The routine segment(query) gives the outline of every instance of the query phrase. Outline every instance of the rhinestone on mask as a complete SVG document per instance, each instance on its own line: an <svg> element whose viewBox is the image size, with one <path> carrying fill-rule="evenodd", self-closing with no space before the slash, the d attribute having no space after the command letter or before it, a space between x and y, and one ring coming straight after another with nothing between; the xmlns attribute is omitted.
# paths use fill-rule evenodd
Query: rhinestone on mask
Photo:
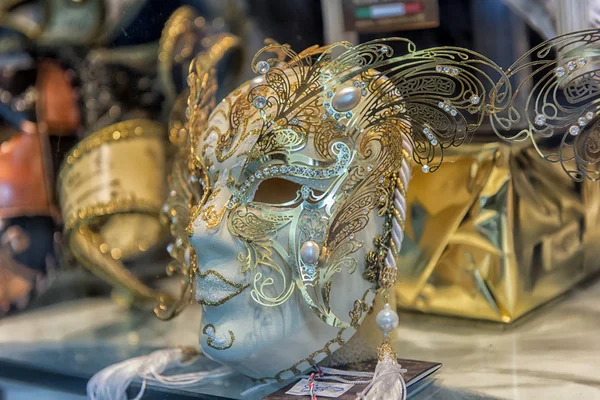
<svg viewBox="0 0 600 400"><path fill-rule="evenodd" d="M437 72L446 74L451 76L455 76L458 75L459 71L458 68L454 67L439 65L437 65L435 69L436 71Z"/></svg>
<svg viewBox="0 0 600 400"><path fill-rule="evenodd" d="M259 61L256 65L256 70L261 74L265 74L269 71L270 67L269 63L266 61Z"/></svg>
<svg viewBox="0 0 600 400"><path fill-rule="evenodd" d="M254 107L258 109L262 109L266 107L267 103L267 101L265 97L263 96L256 96L253 101L253 103Z"/></svg>
<svg viewBox="0 0 600 400"><path fill-rule="evenodd" d="M580 128L576 125L572 125L569 129L569 133L574 136L578 135L580 132Z"/></svg>
<svg viewBox="0 0 600 400"><path fill-rule="evenodd" d="M331 147L337 158L337 162L328 167L288 166L287 165L264 167L261 171L257 171L239 186L239 195L233 203L243 200L250 192L250 188L254 185L259 184L263 177L274 176L290 176L309 178L327 178L339 175L343 169L345 170L349 164L351 159L350 154L350 150L347 145L341 142L337 142Z"/></svg>
<svg viewBox="0 0 600 400"><path fill-rule="evenodd" d="M545 124L546 120L546 116L542 114L538 114L537 116L536 114L535 121L534 119L535 124L539 126L543 126Z"/></svg>

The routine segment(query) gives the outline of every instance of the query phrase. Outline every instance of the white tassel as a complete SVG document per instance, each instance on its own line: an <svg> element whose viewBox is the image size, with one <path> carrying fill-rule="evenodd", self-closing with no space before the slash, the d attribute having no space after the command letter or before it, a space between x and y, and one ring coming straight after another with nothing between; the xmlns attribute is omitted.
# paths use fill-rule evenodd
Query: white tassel
<svg viewBox="0 0 600 400"><path fill-rule="evenodd" d="M402 375L408 371L400 366L393 355L387 355L377 363L372 381L367 386L358 396L359 399L374 400L406 400L406 384Z"/></svg>
<svg viewBox="0 0 600 400"><path fill-rule="evenodd" d="M387 303L388 291L395 281L397 270L394 252L391 245L388 249L384 262L386 273L380 283L385 304L384 309L377 314L377 324L383 332L384 341L378 350L379 361L377 364L373 378L364 390L358 395L358 399L375 400L405 400L407 395L405 382L402 374L407 372L397 362L395 353L389 344L389 333L398 326L398 316ZM411 174L409 160L404 158L398 175L404 190L398 187L394 188L393 205L397 213L393 213L391 239L394 243L396 251L400 251L404 234L403 233L402 225L406 217L406 200L403 193L407 190ZM409 154L413 151L409 139L404 138L403 143L404 148Z"/></svg>
<svg viewBox="0 0 600 400"><path fill-rule="evenodd" d="M397 363L395 354L387 342L379 347L379 354L385 356L377 364L374 372L343 370L332 368L316 366L317 372L310 375L301 376L301 378L310 378L308 380L328 382L338 382L356 385L367 385L363 391L357 395L357 400L406 400L407 393L406 386L403 375L407 370L403 368ZM250 393L263 388L266 384L262 384L242 393L242 397ZM346 380L345 376L351 378Z"/></svg>
<svg viewBox="0 0 600 400"><path fill-rule="evenodd" d="M160 375L168 368L185 366L197 360L200 355L179 348L177 349L162 349L145 356L136 357L108 367L95 374L87 384L87 395L90 400L127 400L126 390L134 379L142 378L142 386L139 393L133 400L141 399L145 391L147 381L159 382L163 387L179 387L195 385L206 379L219 378L229 374L233 371L228 367L221 367L214 370L168 376Z"/></svg>

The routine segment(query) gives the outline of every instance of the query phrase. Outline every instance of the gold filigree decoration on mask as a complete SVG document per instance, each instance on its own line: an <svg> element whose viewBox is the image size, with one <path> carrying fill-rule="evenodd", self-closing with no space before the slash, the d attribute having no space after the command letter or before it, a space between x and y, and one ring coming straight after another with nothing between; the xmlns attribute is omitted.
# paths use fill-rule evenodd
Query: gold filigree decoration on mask
<svg viewBox="0 0 600 400"><path fill-rule="evenodd" d="M333 353L330 347L334 344L336 344L340 347L344 345L345 341L342 336L346 328L341 328L338 332L335 338L328 341L323 348L314 352L304 359L297 362L289 368L278 372L273 378L270 377L260 378L256 380L260 383L267 383L270 381L275 380L278 382L284 382L283 374L290 372L294 375L300 375L303 371L299 370L298 367L305 362L311 365L316 365L315 357L321 354L326 354L324 355L329 356Z"/></svg>
<svg viewBox="0 0 600 400"><path fill-rule="evenodd" d="M370 251L365 257L365 263L366 265L363 277L370 282L377 283L380 288L388 288L395 279L395 276L390 276L390 272L384 261L387 254L388 248L392 248L394 256L397 256L399 249L396 249L394 242L391 238L392 224L392 218L399 213L395 208L392 201L388 201L381 209L385 214L386 218L381 235L376 236L373 241L374 250ZM406 190L402 184L401 180L395 172L387 181L388 184L385 190L391 196L395 189L398 189L405 198ZM404 229L404 225L401 221L401 228ZM403 157L408 156L403 152Z"/></svg>
<svg viewBox="0 0 600 400"><path fill-rule="evenodd" d="M188 83L190 88L186 112L188 119L182 128L186 131L185 137L177 141L178 151L168 178L170 194L163 208L162 218L175 240L169 248L172 259L167 268L168 275L180 274L183 278L179 298L175 301L162 297L154 312L160 319L169 319L179 314L194 299L194 277L197 270L195 252L189 240L190 233L193 232L192 223L198 216L202 207L210 194L210 184L207 174L207 169L194 153L199 143L199 132L203 131L207 125L209 114L215 108L217 87L216 74L216 64L239 43L238 38L224 34L214 38L213 45L193 59L189 68Z"/></svg>
<svg viewBox="0 0 600 400"><path fill-rule="evenodd" d="M291 221L293 216L285 213L276 214L259 208L260 204L251 204L251 207L239 207L233 210L230 216L229 229L236 237L241 238L247 250L246 254L241 253L238 257L242 265L241 272L244 273L255 270L260 266L265 266L277 273L280 278L278 284L282 287L275 296L269 295L265 291L276 283L274 279L270 277L263 279L263 272L256 272L252 283L253 287L251 294L252 298L258 303L265 306L277 306L288 300L294 289L293 281L272 257L274 245L273 239L276 232Z"/></svg>
<svg viewBox="0 0 600 400"><path fill-rule="evenodd" d="M227 178L226 182L226 186L230 188L234 186L235 184L235 179L231 171L230 171Z"/></svg>
<svg viewBox="0 0 600 400"><path fill-rule="evenodd" d="M300 149L306 144L307 132L299 125L289 125L284 121L282 121L280 126L273 130L272 134L263 136L256 144L255 149L259 150L255 154L251 154L250 160L254 160L260 157L260 155L278 152L292 152Z"/></svg>
<svg viewBox="0 0 600 400"><path fill-rule="evenodd" d="M230 231L246 245L248 252L240 258L245 272L256 270L257 265L282 266L277 270L283 279L294 277L295 286L318 316L333 327L350 327L351 321L345 322L336 317L329 306L332 279L337 273L355 271L358 265L352 254L363 245L354 239L375 215L387 218L379 251L391 246L389 229L394 211L390 206L393 191L390 186L405 154L401 139L408 138L412 145L412 157L433 172L440 166L433 161L442 159L443 148L463 144L480 124L487 113L497 111L494 105L486 104L488 89L498 80L490 75L506 76L500 68L485 57L465 49L445 47L417 51L413 43L405 39L392 38L374 41L356 46L344 42L322 47L315 46L297 55L287 45L271 44L259 51L253 61L254 66L265 53L274 52L279 56L263 62L262 75L238 92L227 119L231 125L226 134L208 128L204 138L214 132L217 136L216 159L220 161L235 154L241 143L252 137L255 144L243 153L247 156L228 206ZM285 206L297 210L286 224L279 226L266 223L263 214L276 213L280 206L262 207L260 219L250 207L248 179L274 170L279 178L301 180L294 167L314 174L306 176L316 183L328 178L322 195L314 196L314 201L302 200ZM305 210L318 210L323 227L317 237L318 245L328 249L328 255L314 268L304 266L298 256L301 242L311 236L302 233L304 226L300 218ZM339 113L331 106L335 94L342 86L360 94L360 107ZM332 145L341 143L353 150L349 165L326 174L319 168L333 161ZM287 248L274 239L287 223L291 223ZM253 295L259 294L261 285L274 280L262 279L262 272L256 271ZM300 152L310 145L314 146L318 159L313 159ZM381 258L373 256L369 268L382 268ZM285 297L276 296L277 302L267 301L266 305L281 304L290 292L284 289ZM401 54L395 57L392 45L403 48ZM341 55L332 57L333 49L341 49Z"/></svg>
<svg viewBox="0 0 600 400"><path fill-rule="evenodd" d="M202 305L213 306L217 306L223 304L232 298L243 292L247 288L251 285L249 284L242 284L234 282L226 278L221 274L214 270L207 270L205 273L198 271L196 273L198 278L203 279L210 278L210 276L214 276L217 279L222 282L226 285L230 287L228 295L222 298L217 301L210 301L203 298L197 301Z"/></svg>
<svg viewBox="0 0 600 400"><path fill-rule="evenodd" d="M206 202L209 205L204 208L201 213L201 220L204 221L209 229L213 229L217 227L221 222L226 210L224 206L219 209L215 204L209 204L216 199L222 189L216 188L209 196Z"/></svg>
<svg viewBox="0 0 600 400"><path fill-rule="evenodd" d="M596 147L597 135L588 133L598 121L597 116L600 109L600 91L599 66L598 62L600 41L600 30L595 29L571 33L554 38L535 47L525 54L507 70L507 77L500 80L491 95L490 102L494 108L504 108L504 112L497 112L489 116L494 131L504 139L514 142L530 141L542 157L551 162L559 163L567 174L576 181L587 179L600 180L600 152L590 149ZM552 139L561 139L557 151L557 146L543 146L543 142ZM530 89L527 96L522 96L522 87Z"/></svg>
<svg viewBox="0 0 600 400"><path fill-rule="evenodd" d="M326 120L318 124L311 125L315 127L314 140L315 148L319 156L325 158L332 158L333 156L330 151L330 144L342 140L346 137L345 131L336 130L336 123L330 120Z"/></svg>
<svg viewBox="0 0 600 400"><path fill-rule="evenodd" d="M358 330L362 321L366 315L370 313L373 309L373 304L368 304L366 301L367 291L363 296L362 300L357 300L354 302L353 309L349 313L351 320L350 324L354 329Z"/></svg>
<svg viewBox="0 0 600 400"><path fill-rule="evenodd" d="M245 100L245 93L238 93L241 91L237 90L231 94L238 97L231 105L229 115L225 116L229 121L229 128L226 133L221 133L214 125L209 122L209 126L204 135L205 140L212 132L217 133L218 141L215 147L216 158L219 162L223 162L232 156L236 151L239 145L247 138L256 133L248 128L252 120L257 118L257 111Z"/></svg>
<svg viewBox="0 0 600 400"><path fill-rule="evenodd" d="M215 205L209 205L202 213L202 221L206 222L206 224L209 229L213 229L217 227L221 222L226 210L225 208L217 209Z"/></svg>
<svg viewBox="0 0 600 400"><path fill-rule="evenodd" d="M291 216L283 215L271 215L259 209L244 207L240 207L231 212L230 223L231 231L238 237L243 238L249 242L257 238L270 236L290 221Z"/></svg>
<svg viewBox="0 0 600 400"><path fill-rule="evenodd" d="M351 193L337 212L331 224L329 247L335 248L347 238L362 230L369 223L369 214L380 205L382 193L392 194L384 188L385 177L401 163L402 157L402 144L403 131L408 134L409 130L401 121L395 121L383 124L361 134L359 138L359 149L358 153L364 157L364 163L353 170L353 174L344 190Z"/></svg>
<svg viewBox="0 0 600 400"><path fill-rule="evenodd" d="M208 346L216 350L226 350L232 347L235 342L235 334L230 330L226 331L229 336L230 337L226 338L218 337L215 326L212 324L208 324L203 327L202 333L208 336L206 342Z"/></svg>

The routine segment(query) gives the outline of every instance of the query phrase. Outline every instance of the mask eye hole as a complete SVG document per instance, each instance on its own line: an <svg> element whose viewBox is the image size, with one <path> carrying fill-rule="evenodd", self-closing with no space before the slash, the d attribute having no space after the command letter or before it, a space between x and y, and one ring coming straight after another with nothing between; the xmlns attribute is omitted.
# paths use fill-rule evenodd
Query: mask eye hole
<svg viewBox="0 0 600 400"><path fill-rule="evenodd" d="M265 179L260 183L254 195L253 200L254 202L258 202L272 204L280 204L292 201L297 197L297 193L301 188L300 184L288 180L277 178Z"/></svg>

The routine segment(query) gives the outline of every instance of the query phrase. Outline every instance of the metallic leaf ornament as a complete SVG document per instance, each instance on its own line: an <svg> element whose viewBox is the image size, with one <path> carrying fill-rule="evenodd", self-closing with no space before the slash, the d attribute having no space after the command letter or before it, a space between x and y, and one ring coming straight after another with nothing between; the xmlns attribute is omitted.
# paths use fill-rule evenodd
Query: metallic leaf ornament
<svg viewBox="0 0 600 400"><path fill-rule="evenodd" d="M600 179L598 167L600 160L600 127L597 116L600 98L598 72L598 61L600 42L600 32L596 29L567 34L547 41L532 49L511 66L507 71L508 79L502 79L492 93L492 104L506 104L497 108L504 110L490 115L491 123L497 134L505 139L515 142L531 141L540 154L548 161L560 163L567 174L576 181L587 179L596 180ZM549 152L541 147L540 142L553 142L558 150ZM519 88L530 87L531 91L524 102L519 102L521 94ZM515 126L525 121L526 126L515 133Z"/></svg>
<svg viewBox="0 0 600 400"><path fill-rule="evenodd" d="M418 51L411 41L392 37L354 46L345 42L323 47L314 46L296 54L286 45L273 43L260 50L252 61L257 77L237 88L213 109L216 86L213 74L200 57L190 65L187 136L172 185L177 186L164 211L172 218L171 229L177 239L170 250L176 260L170 267L171 272L181 271L185 277L184 298L177 307L162 303L156 311L164 319L176 314L193 292L204 310L201 345L205 354L259 380L282 380L304 371L346 343L362 323L373 304L378 287L385 298L396 277L396 256L401 244L406 205L404 199L410 175L410 160L415 160L425 172L437 170L445 148L466 142L488 114L496 111L488 96L497 81L509 79L501 68L485 57L465 49L446 47Z"/></svg>

